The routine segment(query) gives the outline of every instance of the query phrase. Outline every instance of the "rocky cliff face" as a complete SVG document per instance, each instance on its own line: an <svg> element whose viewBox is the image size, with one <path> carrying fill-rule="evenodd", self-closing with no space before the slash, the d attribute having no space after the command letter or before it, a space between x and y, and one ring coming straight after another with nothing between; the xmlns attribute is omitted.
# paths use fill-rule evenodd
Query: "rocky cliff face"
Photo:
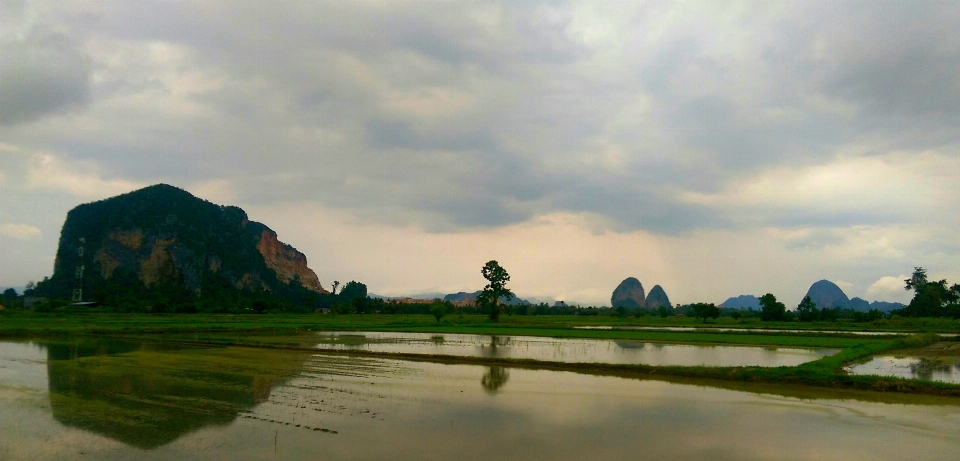
<svg viewBox="0 0 960 461"><path fill-rule="evenodd" d="M673 308L666 293L660 285L655 285L651 290L646 298L645 307L648 309L656 309L662 306L669 308Z"/></svg>
<svg viewBox="0 0 960 461"><path fill-rule="evenodd" d="M320 283L317 275L308 267L306 256L291 246L279 241L276 233L266 228L261 232L261 237L257 245L258 250L264 258L266 265L276 273L278 278L285 283L289 283L297 278L307 288L319 292L325 292Z"/></svg>
<svg viewBox="0 0 960 461"><path fill-rule="evenodd" d="M134 276L148 287L171 284L199 293L204 282L214 276L219 280L225 280L235 287L270 291L282 288L297 278L305 288L325 294L316 274L307 265L307 258L294 248L278 240L276 233L263 224L248 220L245 212L237 207L215 205L172 186L160 184L98 202L78 206L69 212L61 234L53 276L47 290L53 290L50 294L63 296L75 283L76 268L83 265L85 285L96 285L98 281Z"/></svg>
<svg viewBox="0 0 960 461"><path fill-rule="evenodd" d="M629 277L621 282L612 293L611 302L611 307L624 307L630 309L635 309L645 307L646 303L646 296L642 285L640 281L633 277Z"/></svg>

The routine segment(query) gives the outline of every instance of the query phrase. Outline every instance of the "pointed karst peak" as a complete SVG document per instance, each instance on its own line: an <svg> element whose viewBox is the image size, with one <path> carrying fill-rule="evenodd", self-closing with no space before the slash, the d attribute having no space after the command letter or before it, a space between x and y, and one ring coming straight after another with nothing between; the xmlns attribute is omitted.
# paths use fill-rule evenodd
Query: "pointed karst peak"
<svg viewBox="0 0 960 461"><path fill-rule="evenodd" d="M660 285L655 285L650 291L647 297L645 307L648 309L656 309L662 306L669 308L673 308L666 293Z"/></svg>
<svg viewBox="0 0 960 461"><path fill-rule="evenodd" d="M646 298L643 286L639 280L633 277L628 277L621 282L612 293L611 302L611 307L624 307L630 309L644 308L646 304Z"/></svg>
<svg viewBox="0 0 960 461"><path fill-rule="evenodd" d="M820 309L839 307L844 308L848 307L850 300L840 287L828 280L821 280L812 284L805 296L809 297Z"/></svg>

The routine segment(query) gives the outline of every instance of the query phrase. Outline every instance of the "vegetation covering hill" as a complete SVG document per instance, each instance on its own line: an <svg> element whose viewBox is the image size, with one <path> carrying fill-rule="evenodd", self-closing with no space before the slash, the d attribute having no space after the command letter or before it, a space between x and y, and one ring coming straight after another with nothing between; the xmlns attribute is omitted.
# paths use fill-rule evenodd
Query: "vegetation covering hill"
<svg viewBox="0 0 960 461"><path fill-rule="evenodd" d="M125 307L129 310L171 309L198 301L208 304L235 304L241 299L294 302L300 304L327 294L302 253L278 240L276 233L264 224L249 220L245 212L238 207L216 205L173 186L158 184L123 195L78 206L68 213L61 234L52 277L41 282L31 291L30 295L54 298L71 298L76 288L82 288L83 299Z"/></svg>
<svg viewBox="0 0 960 461"><path fill-rule="evenodd" d="M661 305L669 308L673 307L666 293L660 285L655 285L651 290L646 298L645 307L648 309L658 309Z"/></svg>
<svg viewBox="0 0 960 461"><path fill-rule="evenodd" d="M718 306L727 308L760 310L761 306L759 297L752 295L741 295L739 296L729 298Z"/></svg>
<svg viewBox="0 0 960 461"><path fill-rule="evenodd" d="M621 307L632 310L644 308L646 305L646 298L644 289L640 281L633 277L628 277L621 282L614 290L611 297L611 306L615 308Z"/></svg>
<svg viewBox="0 0 960 461"><path fill-rule="evenodd" d="M805 296L810 298L820 309L837 307L846 308L850 300L840 287L833 283L827 280L821 280L812 284L808 290Z"/></svg>
<svg viewBox="0 0 960 461"><path fill-rule="evenodd" d="M876 301L872 303L858 297L848 298L841 288L831 281L825 280L820 280L811 285L806 294L811 300L815 304L821 309L830 309L834 308L849 309L856 311L865 312L875 309L885 313L905 307L902 304Z"/></svg>
<svg viewBox="0 0 960 461"><path fill-rule="evenodd" d="M642 284L639 280L633 277L629 277L625 279L616 287L611 296L611 307L617 309L635 311L645 310L652 311L658 311L661 307L668 310L672 310L673 306L664 290L660 285L656 285L646 295Z"/></svg>

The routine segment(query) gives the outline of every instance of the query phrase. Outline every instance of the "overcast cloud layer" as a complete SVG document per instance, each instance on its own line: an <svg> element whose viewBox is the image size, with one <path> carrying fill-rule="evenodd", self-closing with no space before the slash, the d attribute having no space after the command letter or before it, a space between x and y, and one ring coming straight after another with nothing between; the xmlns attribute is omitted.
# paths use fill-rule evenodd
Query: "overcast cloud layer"
<svg viewBox="0 0 960 461"><path fill-rule="evenodd" d="M825 277L840 284L850 296L905 301L900 280L918 264L930 268L933 276L960 282L960 2L474 2L64 2L0 1L0 286L18 286L49 274L65 211L76 205L158 182L172 183L215 202L241 205L305 253L323 280L356 278L381 295L479 289L479 267L489 258L504 262L520 295L603 304L621 278L637 275L648 288L659 282L677 302L720 301L732 295L772 292L794 304L812 282Z"/></svg>

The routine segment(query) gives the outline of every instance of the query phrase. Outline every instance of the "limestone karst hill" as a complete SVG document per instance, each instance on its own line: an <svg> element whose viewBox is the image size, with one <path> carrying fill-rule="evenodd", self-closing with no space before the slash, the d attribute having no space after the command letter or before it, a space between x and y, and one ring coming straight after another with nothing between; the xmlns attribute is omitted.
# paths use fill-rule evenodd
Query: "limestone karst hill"
<svg viewBox="0 0 960 461"><path fill-rule="evenodd" d="M631 309L644 308L646 304L646 297L644 289L640 281L633 277L628 277L621 282L614 290L611 297L611 306L615 308L620 307Z"/></svg>
<svg viewBox="0 0 960 461"><path fill-rule="evenodd" d="M810 297L813 302L820 308L832 308L836 307L847 308L850 301L846 294L842 290L841 288L834 283L827 280L821 280L812 284L805 296Z"/></svg>
<svg viewBox="0 0 960 461"><path fill-rule="evenodd" d="M658 309L661 305L669 308L673 307L666 293L660 285L655 285L650 291L647 297L645 305L646 309Z"/></svg>
<svg viewBox="0 0 960 461"><path fill-rule="evenodd" d="M173 287L197 294L203 289L226 286L245 290L276 293L300 286L314 293L326 293L314 271L309 268L304 254L279 240L276 233L264 224L249 220L245 212L238 207L218 205L196 197L181 189L165 184L156 185L96 202L80 205L68 212L61 234L52 277L37 286L38 293L67 298L78 283L79 268L83 266L82 281L86 293L92 295L97 291L111 290L111 285L134 283L134 278L148 288Z"/></svg>

